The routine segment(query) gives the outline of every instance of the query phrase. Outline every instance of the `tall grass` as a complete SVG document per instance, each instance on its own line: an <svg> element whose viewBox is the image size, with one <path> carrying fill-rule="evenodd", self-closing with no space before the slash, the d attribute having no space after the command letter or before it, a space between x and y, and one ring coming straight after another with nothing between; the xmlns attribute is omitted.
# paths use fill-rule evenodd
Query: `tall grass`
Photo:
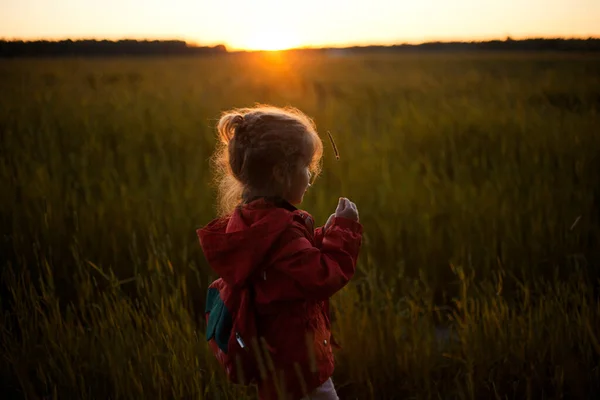
<svg viewBox="0 0 600 400"><path fill-rule="evenodd" d="M597 294L600 185L600 90L599 59L593 56L519 55L378 55L331 58L324 55L270 54L204 58L7 61L0 63L0 204L2 267L2 381L12 395L58 398L251 398L254 392L228 386L204 343L202 316L206 286L214 277L202 256L194 230L214 217L214 194L207 162L214 148L214 126L221 110L260 102L295 105L314 117L321 132L331 131L342 155L338 162L327 147L324 172L302 206L324 222L341 194L357 202L366 234L356 279L334 299L334 332L342 344L334 380L344 398L585 398L599 393L600 311Z"/></svg>

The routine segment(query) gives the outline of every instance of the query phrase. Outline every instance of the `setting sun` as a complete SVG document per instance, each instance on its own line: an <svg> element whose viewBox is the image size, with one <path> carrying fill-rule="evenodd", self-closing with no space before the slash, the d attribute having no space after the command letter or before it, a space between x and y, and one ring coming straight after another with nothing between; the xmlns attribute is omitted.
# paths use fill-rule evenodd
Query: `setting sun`
<svg viewBox="0 0 600 400"><path fill-rule="evenodd" d="M261 30L248 35L248 36L245 40L241 40L241 47L246 50L260 50L273 51L290 49L301 45L301 42L297 35L294 35L293 33L282 28L282 29Z"/></svg>

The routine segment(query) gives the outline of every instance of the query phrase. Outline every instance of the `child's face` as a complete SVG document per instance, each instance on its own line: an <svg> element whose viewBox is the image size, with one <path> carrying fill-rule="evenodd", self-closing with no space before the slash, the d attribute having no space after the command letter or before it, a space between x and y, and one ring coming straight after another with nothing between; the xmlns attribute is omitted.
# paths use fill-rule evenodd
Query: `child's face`
<svg viewBox="0 0 600 400"><path fill-rule="evenodd" d="M292 204L300 204L303 200L304 195L307 190L309 186L311 175L310 170L308 166L304 166L299 168L291 177L290 184L290 188L286 197L287 201Z"/></svg>

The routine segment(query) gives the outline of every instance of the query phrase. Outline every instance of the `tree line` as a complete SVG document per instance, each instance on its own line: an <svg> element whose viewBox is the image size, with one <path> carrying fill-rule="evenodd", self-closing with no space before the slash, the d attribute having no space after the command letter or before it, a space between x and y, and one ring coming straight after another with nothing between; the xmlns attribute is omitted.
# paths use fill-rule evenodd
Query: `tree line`
<svg viewBox="0 0 600 400"><path fill-rule="evenodd" d="M76 40L48 41L44 40L34 41L5 41L0 41L0 57L73 56L122 56L131 55L135 56L148 55L177 55L214 54L223 53L227 51L224 45L219 45L211 47L203 47L191 46L184 41L174 40L157 40L153 41L125 40L114 41L104 40Z"/></svg>
<svg viewBox="0 0 600 400"><path fill-rule="evenodd" d="M342 52L404 52L451 52L474 51L535 52L543 51L566 52L600 52L600 38L574 39L567 39L559 38L555 39L541 38L536 38L517 40L508 38L504 40L477 41L465 42L456 41L450 42L444 42L438 41L419 44L372 45L348 47L333 49ZM317 51L326 50L324 49L310 49Z"/></svg>
<svg viewBox="0 0 600 400"><path fill-rule="evenodd" d="M0 57L41 57L64 56L132 56L155 55L184 55L221 54L229 52L224 45L208 46L193 46L184 41L176 40L160 40L151 41L127 40L111 41L107 40L17 41L1 40L0 45ZM298 49L294 51L322 51L331 50L349 52L433 51L438 52L450 51L545 51L596 52L600 51L600 38L576 39L550 38L535 38L519 40L514 40L509 37L504 40L477 41L467 42L430 42L419 44L409 44L357 46L338 48L312 48Z"/></svg>

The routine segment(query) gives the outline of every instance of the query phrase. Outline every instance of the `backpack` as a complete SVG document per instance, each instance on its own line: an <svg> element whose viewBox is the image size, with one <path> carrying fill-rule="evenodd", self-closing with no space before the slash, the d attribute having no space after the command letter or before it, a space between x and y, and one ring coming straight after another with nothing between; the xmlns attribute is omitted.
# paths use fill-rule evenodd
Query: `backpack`
<svg viewBox="0 0 600 400"><path fill-rule="evenodd" d="M266 373L264 352L259 344L256 322L256 312L254 306L254 292L251 285L234 288L227 284L220 278L210 285L207 292L205 315L207 325L206 332L206 338L213 353L225 371L229 381L236 384L249 385L256 383L266 378Z"/></svg>

